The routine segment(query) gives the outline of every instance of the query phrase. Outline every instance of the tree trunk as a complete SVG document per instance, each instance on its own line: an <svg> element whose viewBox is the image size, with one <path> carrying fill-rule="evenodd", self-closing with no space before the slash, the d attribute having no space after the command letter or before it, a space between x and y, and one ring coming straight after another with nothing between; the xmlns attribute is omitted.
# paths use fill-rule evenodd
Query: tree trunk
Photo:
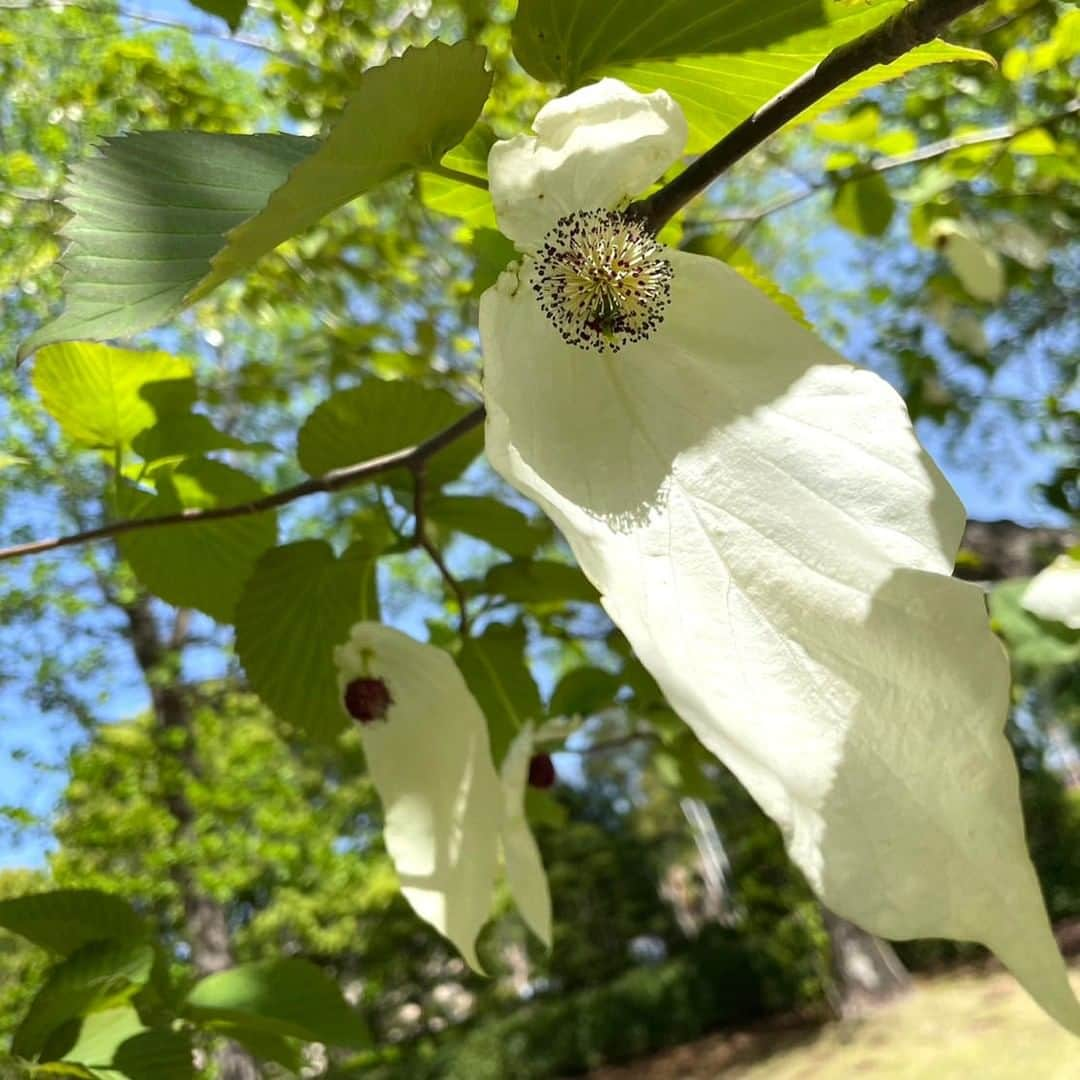
<svg viewBox="0 0 1080 1080"><path fill-rule="evenodd" d="M846 1019L861 1016L911 989L911 977L890 945L822 906L825 926L829 935L832 964L833 986L828 998L835 1013Z"/></svg>
<svg viewBox="0 0 1080 1080"><path fill-rule="evenodd" d="M175 839L181 842L194 827L195 814L184 789L186 779L199 777L201 772L195 741L190 704L179 685L179 654L187 636L188 612L178 612L170 640L164 641L147 597L144 593L131 603L121 605L128 620L133 651L151 693L157 750L164 764L170 757L178 769L162 768L165 803L176 824ZM200 977L230 968L234 963L225 906L200 891L190 868L176 865L171 872L183 905L186 930L193 966ZM261 1074L253 1057L234 1041L223 1042L216 1056L220 1080L260 1080Z"/></svg>

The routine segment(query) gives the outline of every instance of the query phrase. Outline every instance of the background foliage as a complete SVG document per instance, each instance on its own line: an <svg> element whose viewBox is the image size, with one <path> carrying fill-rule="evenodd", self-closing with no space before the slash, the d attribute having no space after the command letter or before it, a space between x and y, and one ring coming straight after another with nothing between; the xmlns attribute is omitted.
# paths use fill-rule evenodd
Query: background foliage
<svg viewBox="0 0 1080 1080"><path fill-rule="evenodd" d="M552 1077L778 1010L820 1006L832 983L823 920L772 827L676 720L543 517L505 489L485 464L478 432L431 462L421 538L409 472L257 517L62 551L0 567L1 826L12 846L0 899L52 889L98 889L132 902L158 958L96 1009L130 1037L133 999L169 1054L172 1018L187 1016L208 1073L296 1067L301 1044L335 1044L328 1054L305 1049L307 1067L339 1075ZM678 76L687 3L669 4L672 34L629 35L642 5L610 4L616 23L552 43L564 4L504 0L228 5L139 16L113 4L37 5L0 6L0 518L0 542L13 544L126 516L232 503L424 438L461 415L478 394L477 297L509 257L482 193L452 174L481 175L489 141L521 131L552 89L529 77L574 83L611 72L646 90ZM1052 0L992 0L956 26L951 40L972 51L873 86L767 143L668 229L668 242L727 260L768 289L784 289L831 344L892 380L974 516L1054 529L1003 562L999 546L972 542L961 569L994 582L990 609L1015 664L1014 724L1032 850L1055 918L1080 915L1075 745L1080 723L1080 643L1018 605L1023 581L1067 544L1077 504L1078 200L1077 99L1078 12ZM60 306L64 170L86 168L97 140L123 131L288 132L291 147L328 132L374 65L434 38L485 44L494 84L480 123L438 163L473 120L397 159L390 178L283 243L140 344L179 356L168 373L97 346L52 345L17 369L16 348ZM557 760L561 784L529 798L556 901L556 949L545 956L512 913L491 925L480 948L495 978L480 981L405 906L381 842L381 819L357 743L318 697L317 642L372 612L451 650L488 716L497 755L523 716L578 714L584 722ZM896 3L824 6L782 5L748 37L708 28L691 43L708 72L685 99L699 149L843 40L881 19ZM353 1008L373 1035L370 1050L342 1049L338 1030L294 1029L243 1001L229 1015L193 1012L183 995L227 966L301 957L335 984L331 1010ZM46 979L46 952L6 933L0 937L0 1029L14 1033ZM909 965L940 964L972 950L923 942L901 948ZM720 846L691 827L693 805L706 806ZM726 860L721 890L706 870L710 851ZM279 664L311 641L310 663Z"/></svg>

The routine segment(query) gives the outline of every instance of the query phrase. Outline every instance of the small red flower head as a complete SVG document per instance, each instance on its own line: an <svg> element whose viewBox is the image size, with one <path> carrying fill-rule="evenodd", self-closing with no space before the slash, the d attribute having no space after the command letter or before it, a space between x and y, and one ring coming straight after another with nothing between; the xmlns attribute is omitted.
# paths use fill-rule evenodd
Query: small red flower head
<svg viewBox="0 0 1080 1080"><path fill-rule="evenodd" d="M344 702L347 712L360 723L367 724L377 720L385 719L389 708L395 702L386 684L381 678L369 677L361 677L351 681L345 689Z"/></svg>
<svg viewBox="0 0 1080 1080"><path fill-rule="evenodd" d="M540 789L547 789L553 786L556 780L556 771L551 756L546 753L540 753L532 756L529 763L528 782L530 786Z"/></svg>

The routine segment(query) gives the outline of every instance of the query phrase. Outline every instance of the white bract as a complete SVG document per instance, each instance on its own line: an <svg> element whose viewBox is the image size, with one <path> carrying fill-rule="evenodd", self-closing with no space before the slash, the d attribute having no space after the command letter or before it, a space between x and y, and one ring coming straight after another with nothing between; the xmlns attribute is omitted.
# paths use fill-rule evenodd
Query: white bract
<svg viewBox="0 0 1080 1080"><path fill-rule="evenodd" d="M1021 600L1022 607L1042 618L1061 622L1073 629L1080 629L1080 560L1067 555L1061 555L1032 579Z"/></svg>
<svg viewBox="0 0 1080 1080"><path fill-rule="evenodd" d="M504 761L502 781L494 768L485 718L449 654L376 622L354 624L348 642L334 650L341 695L355 678L382 680L391 700L384 716L359 725L368 767L385 810L384 838L405 896L417 914L453 942L471 967L481 970L474 948L477 935L492 912L500 849L505 851L508 886L528 925L550 947L551 917L547 881L522 808L532 738L527 728L520 733Z"/></svg>
<svg viewBox="0 0 1080 1080"><path fill-rule="evenodd" d="M1007 659L989 627L981 590L950 576L965 517L961 503L918 444L901 398L878 376L852 366L719 260L639 245L629 254L618 230L587 232L600 211L618 210L673 164L685 143L686 124L667 94L639 95L606 79L542 108L531 135L494 145L489 162L491 192L501 226L524 255L481 299L488 456L498 472L552 516L614 619L674 706L704 744L734 772L783 831L789 851L827 906L873 932L896 939L940 935L990 945L1053 1017L1080 1032L1080 1009L1068 985L1025 845L1015 765L1003 732L1009 695ZM640 335L641 274L634 260L670 264L670 303L656 303L654 328ZM565 296L537 296L555 263L567 283ZM585 330L571 343L563 331L573 319ZM579 313L590 295L596 307L591 319ZM602 251L621 253L602 272Z"/></svg>

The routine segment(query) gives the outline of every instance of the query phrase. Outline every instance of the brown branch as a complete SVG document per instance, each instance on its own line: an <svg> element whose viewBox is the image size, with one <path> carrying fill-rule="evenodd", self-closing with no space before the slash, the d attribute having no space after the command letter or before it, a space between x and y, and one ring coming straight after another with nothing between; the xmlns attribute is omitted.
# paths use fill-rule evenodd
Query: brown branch
<svg viewBox="0 0 1080 1080"><path fill-rule="evenodd" d="M980 5L985 0L915 0L875 29L839 47L733 129L673 180L649 197L631 206L630 210L644 219L655 232L727 170L800 113L857 75L879 64L887 64L920 45L931 41L946 25Z"/></svg>
<svg viewBox="0 0 1080 1080"><path fill-rule="evenodd" d="M263 513L315 494L336 492L359 484L378 475L400 468L414 472L431 457L481 424L485 416L484 406L478 406L448 428L417 445L349 466L337 469L250 502L230 506L201 509L194 508L163 516L118 521L78 533L44 539L0 549L0 562L152 528L195 524Z"/></svg>

